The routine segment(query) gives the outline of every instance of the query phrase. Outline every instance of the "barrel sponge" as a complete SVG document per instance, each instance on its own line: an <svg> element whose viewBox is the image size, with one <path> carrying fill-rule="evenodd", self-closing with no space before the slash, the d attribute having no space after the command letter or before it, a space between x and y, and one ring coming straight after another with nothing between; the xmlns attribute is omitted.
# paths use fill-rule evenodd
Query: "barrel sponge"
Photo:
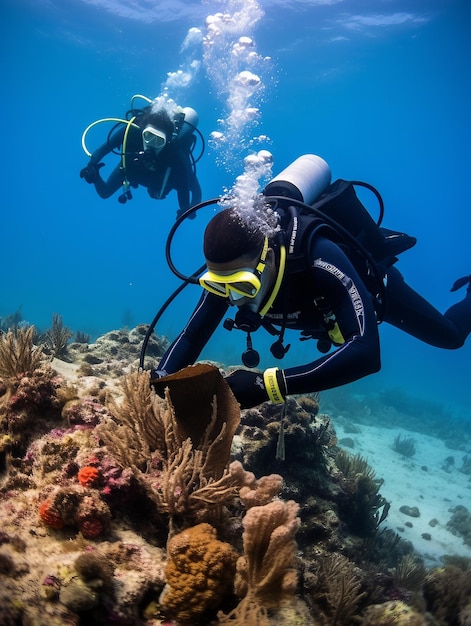
<svg viewBox="0 0 471 626"><path fill-rule="evenodd" d="M237 554L230 544L218 540L216 530L208 523L202 523L184 530L170 539L167 546L168 558L165 574L167 584L160 598L161 607L166 617L180 621L192 623L208 611L216 609L231 592L233 587Z"/></svg>

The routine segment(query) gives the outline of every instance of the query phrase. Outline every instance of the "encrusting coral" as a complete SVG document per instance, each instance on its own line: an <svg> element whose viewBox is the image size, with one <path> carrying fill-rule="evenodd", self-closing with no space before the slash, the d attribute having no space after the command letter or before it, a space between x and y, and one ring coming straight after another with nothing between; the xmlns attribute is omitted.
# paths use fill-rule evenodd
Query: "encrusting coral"
<svg viewBox="0 0 471 626"><path fill-rule="evenodd" d="M221 603L232 591L237 554L230 544L218 540L216 530L208 523L202 523L185 530L169 539L167 550L168 561L165 571L167 584L159 600L163 612L167 618L177 619L179 624L196 624L209 610L219 607Z"/></svg>
<svg viewBox="0 0 471 626"><path fill-rule="evenodd" d="M361 622L361 626L427 626L428 624L424 616L411 607L401 601L390 601L385 603L376 605L371 605L367 610Z"/></svg>
<svg viewBox="0 0 471 626"><path fill-rule="evenodd" d="M108 505L102 500L96 491L77 486L77 487L58 488L49 495L39 506L39 514L43 522L49 527L56 530L67 526L78 529L85 538L94 538L102 534L107 530L111 516L111 512Z"/></svg>

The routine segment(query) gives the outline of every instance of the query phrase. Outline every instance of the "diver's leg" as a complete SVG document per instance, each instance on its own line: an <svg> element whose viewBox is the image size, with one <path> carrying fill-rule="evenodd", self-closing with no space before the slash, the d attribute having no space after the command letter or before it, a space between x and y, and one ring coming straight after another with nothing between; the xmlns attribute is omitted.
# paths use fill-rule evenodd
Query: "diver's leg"
<svg viewBox="0 0 471 626"><path fill-rule="evenodd" d="M403 277L397 269L393 267L388 270L388 277L386 291L386 308L384 320L411 335L431 345L443 348L454 349L461 347L471 331L471 291L469 291L463 300L454 305L442 314L403 281Z"/></svg>
<svg viewBox="0 0 471 626"><path fill-rule="evenodd" d="M123 172L121 166L117 166L111 173L106 182L101 177L99 173L94 181L96 191L101 198L106 199L113 195L114 193L122 187L123 181Z"/></svg>

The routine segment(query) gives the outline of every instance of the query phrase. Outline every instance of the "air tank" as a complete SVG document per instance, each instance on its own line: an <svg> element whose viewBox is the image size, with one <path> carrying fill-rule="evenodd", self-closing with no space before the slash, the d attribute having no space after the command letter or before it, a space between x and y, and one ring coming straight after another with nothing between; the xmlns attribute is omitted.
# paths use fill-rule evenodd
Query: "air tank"
<svg viewBox="0 0 471 626"><path fill-rule="evenodd" d="M179 138L187 135L193 133L199 122L199 118L197 112L191 107L185 107L181 109L181 110L184 115L184 121L182 125L181 129L179 133Z"/></svg>
<svg viewBox="0 0 471 626"><path fill-rule="evenodd" d="M298 158L268 183L263 192L265 196L282 196L310 204L314 203L330 184L331 180L331 172L329 166L323 158L313 154L305 154Z"/></svg>

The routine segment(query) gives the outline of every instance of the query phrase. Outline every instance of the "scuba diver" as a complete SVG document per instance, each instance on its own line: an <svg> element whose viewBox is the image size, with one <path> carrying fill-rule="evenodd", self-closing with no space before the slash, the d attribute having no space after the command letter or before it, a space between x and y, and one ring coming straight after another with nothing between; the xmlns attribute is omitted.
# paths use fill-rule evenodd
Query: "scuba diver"
<svg viewBox="0 0 471 626"><path fill-rule="evenodd" d="M88 184L93 184L100 198L107 199L117 191L122 190L117 201L124 203L132 198L131 187L136 188L140 185L146 187L151 198L164 199L173 188L177 191L179 207L177 216L185 212L191 206L201 202L201 190L196 173L196 163L202 155L204 148L204 141L201 133L197 130L198 116L195 110L189 107L181 108L172 101L161 97L153 101L143 96L135 95L131 100L131 108L135 98L142 98L150 104L141 109L130 108L124 121L118 118L106 118L93 123L85 131L82 138L82 145L90 160L87 166L80 171L80 175ZM91 153L86 149L85 138L90 129L97 124L112 121L117 122L111 130L105 143ZM105 164L101 161L109 153L119 155L120 161L105 181L102 177L100 170ZM203 143L203 148L198 158L194 159L193 152L196 141L195 130Z"/></svg>
<svg viewBox="0 0 471 626"><path fill-rule="evenodd" d="M363 185L376 194L383 210L381 197L373 187L365 183L340 180L330 183L330 168L324 160L314 155L303 155L271 181L263 191L263 210L245 212L232 205L216 214L207 225L204 236L205 271L199 278L203 293L185 328L167 349L157 368L151 371L151 382L159 394L163 392L166 376L194 363L217 327L231 308L236 309L232 319L226 319L224 325L228 330L239 329L246 333L247 347L241 359L247 369L237 369L225 377L242 408L250 408L268 400L280 404L289 395L317 392L346 384L378 371L381 365L378 323L384 321L433 346L448 349L460 348L471 331L471 275L457 280L450 291L467 286L465 298L442 314L411 288L394 265L398 255L413 246L417 240L403 233L380 228L357 197L354 186ZM270 349L274 358L282 358L290 347L284 344L284 332L289 328L301 331L301 339L315 339L320 353L308 363L282 369L271 367L262 372L255 370L260 359L253 347L252 334L262 327L277 338Z"/></svg>

